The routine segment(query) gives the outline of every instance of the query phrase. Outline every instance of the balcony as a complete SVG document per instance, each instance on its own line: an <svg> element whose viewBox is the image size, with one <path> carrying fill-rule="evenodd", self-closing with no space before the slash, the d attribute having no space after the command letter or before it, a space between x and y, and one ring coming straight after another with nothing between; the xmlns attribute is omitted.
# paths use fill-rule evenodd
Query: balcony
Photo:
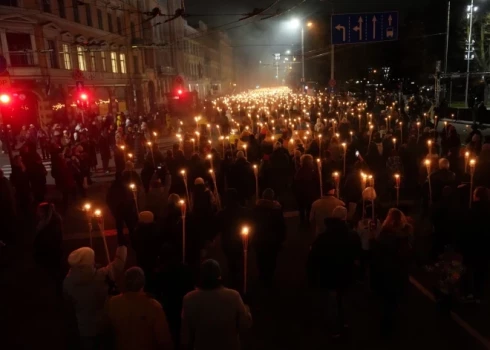
<svg viewBox="0 0 490 350"><path fill-rule="evenodd" d="M157 69L159 75L162 76L171 76L176 75L176 71L174 67L168 66L158 66Z"/></svg>

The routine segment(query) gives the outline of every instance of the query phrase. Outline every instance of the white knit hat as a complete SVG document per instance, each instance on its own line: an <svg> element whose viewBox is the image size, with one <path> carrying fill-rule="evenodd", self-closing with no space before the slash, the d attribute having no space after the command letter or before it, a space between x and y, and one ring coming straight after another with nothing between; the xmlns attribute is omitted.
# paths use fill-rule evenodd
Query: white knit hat
<svg viewBox="0 0 490 350"><path fill-rule="evenodd" d="M148 224L153 223L154 219L154 214L150 211L143 211L139 213L139 222L144 224Z"/></svg>
<svg viewBox="0 0 490 350"><path fill-rule="evenodd" d="M95 263L95 255L94 250L88 247L82 247L70 253L68 257L68 262L71 267L86 266L93 266Z"/></svg>

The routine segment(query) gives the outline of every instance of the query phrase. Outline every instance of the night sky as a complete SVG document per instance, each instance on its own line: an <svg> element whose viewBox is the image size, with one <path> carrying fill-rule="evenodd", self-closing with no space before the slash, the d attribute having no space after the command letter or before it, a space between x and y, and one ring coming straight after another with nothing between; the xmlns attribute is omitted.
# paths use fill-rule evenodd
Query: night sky
<svg viewBox="0 0 490 350"><path fill-rule="evenodd" d="M272 19L261 21L257 19L246 22L237 22L223 27L233 41L236 52L245 59L258 65L259 61L272 63L274 53L284 52L289 49L298 54L300 47L300 34L299 30L294 31L285 24L292 18L298 18L318 24L306 34L305 43L305 51L316 50L330 45L329 20L332 11L339 13L387 11L399 11L401 19L401 27L407 19L416 19L425 23L424 34L445 31L447 0L353 0L333 1L307 0L286 14ZM186 13L195 14L200 16L189 16L188 21L193 24L200 20L208 24L210 28L236 21L241 17L235 16L218 16L222 14L236 14L249 12L254 8L266 7L274 1L254 0L233 1L227 0L186 0ZM268 12L275 12L278 8L282 10L289 9L302 0L282 0ZM465 1L452 1L457 5L461 6ZM244 23L249 23L237 28L231 28ZM386 44L376 44L379 49ZM444 38L436 38L442 42Z"/></svg>

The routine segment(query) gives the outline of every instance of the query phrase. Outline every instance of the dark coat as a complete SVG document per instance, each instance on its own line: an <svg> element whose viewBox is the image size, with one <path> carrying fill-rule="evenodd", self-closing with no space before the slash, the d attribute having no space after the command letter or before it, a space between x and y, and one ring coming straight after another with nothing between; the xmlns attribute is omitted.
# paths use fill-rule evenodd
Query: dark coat
<svg viewBox="0 0 490 350"><path fill-rule="evenodd" d="M253 212L254 231L253 238L253 244L257 250L266 249L270 249L275 251L279 250L286 237L286 225L281 205L276 201L264 200L262 199L257 202Z"/></svg>
<svg viewBox="0 0 490 350"><path fill-rule="evenodd" d="M360 241L358 235L347 227L346 222L339 219L326 219L325 222L327 228L326 232L319 235L312 244L308 259L307 266L309 280L312 285L316 287L332 289L343 289L347 287L351 284L353 277L354 262L359 257L361 249Z"/></svg>

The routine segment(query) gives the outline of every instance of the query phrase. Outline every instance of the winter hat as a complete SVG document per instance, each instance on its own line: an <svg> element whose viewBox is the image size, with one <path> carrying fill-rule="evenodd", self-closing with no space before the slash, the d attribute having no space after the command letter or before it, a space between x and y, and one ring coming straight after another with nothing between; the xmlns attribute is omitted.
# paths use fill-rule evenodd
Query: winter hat
<svg viewBox="0 0 490 350"><path fill-rule="evenodd" d="M139 222L144 224L148 224L153 223L154 219L154 215L152 212L148 211L143 211L139 213Z"/></svg>
<svg viewBox="0 0 490 350"><path fill-rule="evenodd" d="M175 207L179 203L180 199L179 195L178 195L174 193L170 194L168 198L168 202L169 204L173 204Z"/></svg>
<svg viewBox="0 0 490 350"><path fill-rule="evenodd" d="M275 195L274 191L270 188L268 188L264 190L262 195L263 199L268 200L274 200Z"/></svg>
<svg viewBox="0 0 490 350"><path fill-rule="evenodd" d="M201 288L207 288L215 286L221 279L221 269L219 263L215 260L209 259L204 261L201 265L200 270L200 280Z"/></svg>
<svg viewBox="0 0 490 350"><path fill-rule="evenodd" d="M377 197L375 189L372 187L367 187L362 193L362 199L365 201L374 201L376 198Z"/></svg>
<svg viewBox="0 0 490 350"><path fill-rule="evenodd" d="M238 159L243 158L245 158L244 153L243 151L238 151L236 156Z"/></svg>
<svg viewBox="0 0 490 350"><path fill-rule="evenodd" d="M68 262L70 266L70 267L93 266L95 263L95 255L94 250L88 247L82 247L70 253L68 257Z"/></svg>
<svg viewBox="0 0 490 350"><path fill-rule="evenodd" d="M139 292L144 287L145 283L145 275L143 270L139 267L130 267L125 273L124 279L126 290L129 292Z"/></svg>
<svg viewBox="0 0 490 350"><path fill-rule="evenodd" d="M341 206L338 206L333 210L332 217L338 219L345 221L347 218L347 210L345 207Z"/></svg>
<svg viewBox="0 0 490 350"><path fill-rule="evenodd" d="M194 184L195 185L204 185L204 180L200 177L199 177L195 179Z"/></svg>

